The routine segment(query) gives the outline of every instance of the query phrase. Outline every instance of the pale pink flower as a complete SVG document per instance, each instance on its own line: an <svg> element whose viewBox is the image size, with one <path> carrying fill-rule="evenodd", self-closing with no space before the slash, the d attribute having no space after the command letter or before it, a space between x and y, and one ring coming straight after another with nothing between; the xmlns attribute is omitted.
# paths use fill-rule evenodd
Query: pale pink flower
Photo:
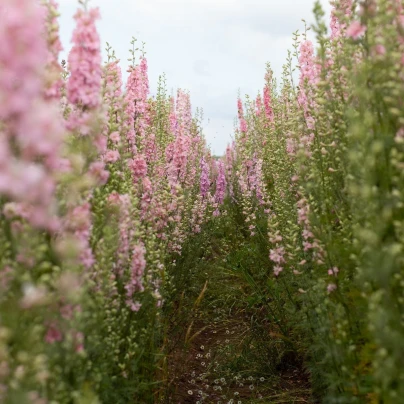
<svg viewBox="0 0 404 404"><path fill-rule="evenodd" d="M120 139L120 135L119 132L112 132L109 136L110 140L114 143L116 144L119 143Z"/></svg>
<svg viewBox="0 0 404 404"><path fill-rule="evenodd" d="M95 22L100 16L98 9L91 9L87 11L79 9L74 17L77 25L73 33L72 41L74 45L69 54L68 59L68 63L70 74L67 86L67 96L69 101L73 104L78 104L91 109L99 106L101 99L100 95L102 70L101 65L100 39L96 29Z"/></svg>
<svg viewBox="0 0 404 404"><path fill-rule="evenodd" d="M278 247L274 249L271 249L270 252L270 259L274 262L278 264L286 262L285 261L284 256L285 252L284 247Z"/></svg>
<svg viewBox="0 0 404 404"><path fill-rule="evenodd" d="M189 93L183 91L180 88L177 92L176 114L178 126L177 129L179 135L189 135L191 127L192 121L192 117L190 97Z"/></svg>
<svg viewBox="0 0 404 404"><path fill-rule="evenodd" d="M115 150L108 150L106 154L104 156L104 161L107 163L114 163L119 160L120 156L119 151Z"/></svg>
<svg viewBox="0 0 404 404"><path fill-rule="evenodd" d="M357 39L363 35L366 31L367 27L362 25L359 21L353 21L349 27L347 28L346 35L356 40Z"/></svg>
<svg viewBox="0 0 404 404"><path fill-rule="evenodd" d="M136 151L135 138L139 137L142 141L145 137L148 118L148 101L149 87L147 67L147 60L142 58L139 65L130 68L126 86L125 102L126 106L125 112L126 114L126 124L127 130L126 137L132 151L134 154Z"/></svg>
<svg viewBox="0 0 404 404"><path fill-rule="evenodd" d="M337 289L337 285L333 283L329 284L327 286L327 292L330 293L331 293Z"/></svg>
<svg viewBox="0 0 404 404"><path fill-rule="evenodd" d="M90 244L90 239L92 227L91 218L91 205L87 202L71 209L66 216L65 219L64 227L66 231L70 231L75 237L78 242L80 260L84 267L88 269L95 263L95 261Z"/></svg>
<svg viewBox="0 0 404 404"><path fill-rule="evenodd" d="M119 65L119 60L115 60L106 64L103 69L103 78L105 82L106 86L104 95L104 99L107 105L111 107L119 108L119 104L122 94L122 73L121 69Z"/></svg>
<svg viewBox="0 0 404 404"><path fill-rule="evenodd" d="M330 268L328 271L328 274L331 276L337 276L337 275L339 271L340 270L336 267L332 267L334 268Z"/></svg>
<svg viewBox="0 0 404 404"><path fill-rule="evenodd" d="M386 51L385 47L383 45L379 44L375 46L374 49L375 54L381 56L385 55Z"/></svg>
<svg viewBox="0 0 404 404"><path fill-rule="evenodd" d="M129 166L132 172L134 180L137 182L139 179L144 178L147 174L147 164L143 155L139 154L138 154L130 161Z"/></svg>
<svg viewBox="0 0 404 404"><path fill-rule="evenodd" d="M126 302L128 306L129 306L132 311L137 312L139 311L142 305L140 302L134 302L130 300L126 300L128 301Z"/></svg>
<svg viewBox="0 0 404 404"><path fill-rule="evenodd" d="M110 174L109 171L105 170L105 166L104 162L98 161L91 163L90 167L89 168L89 172L97 181L99 185L105 185L108 180Z"/></svg>
<svg viewBox="0 0 404 404"><path fill-rule="evenodd" d="M41 74L44 69L48 53L45 39L43 35L44 9L40 9L36 3L30 0L1 0L1 6L4 14L0 26L0 37L2 46L0 48L0 119L29 111L33 101L42 93L43 85Z"/></svg>
<svg viewBox="0 0 404 404"><path fill-rule="evenodd" d="M339 0L336 7L335 5L332 6L330 23L331 33L331 39L336 39L340 37L342 31L346 28L344 23L342 23L340 19L337 18L337 11L344 15L348 17L351 15L352 4L352 0Z"/></svg>
<svg viewBox="0 0 404 404"><path fill-rule="evenodd" d="M132 254L132 258L130 278L125 287L127 292L128 302L133 311L133 307L130 300L133 296L135 292L140 292L144 290L143 281L143 277L146 266L145 254L146 252L144 245L140 243L133 248Z"/></svg>

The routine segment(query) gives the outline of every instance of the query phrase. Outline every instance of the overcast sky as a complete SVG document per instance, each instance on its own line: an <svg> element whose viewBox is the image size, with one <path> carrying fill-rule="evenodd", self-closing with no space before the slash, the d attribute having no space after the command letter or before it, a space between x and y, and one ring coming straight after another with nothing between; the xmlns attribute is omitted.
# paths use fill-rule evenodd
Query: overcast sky
<svg viewBox="0 0 404 404"><path fill-rule="evenodd" d="M305 19L309 24L313 22L312 11L314 0L90 0L90 6L99 6L102 18L97 25L103 43L108 41L121 61L122 71L126 70L131 38L135 36L141 42L145 42L149 67L149 75L152 95L155 91L159 74L165 73L169 91L182 88L190 91L193 108L200 107L204 112L204 130L205 136L214 154L223 154L226 146L231 140L235 118L237 114L236 104L238 92L255 96L264 85L265 63L269 61L278 78L287 55L287 49L292 49L292 33L298 29L302 31L304 26L301 20ZM75 0L59 0L61 15L60 21L62 41L66 52L70 49L71 34L74 27L73 15L79 3ZM323 7L329 12L328 0L322 0Z"/></svg>

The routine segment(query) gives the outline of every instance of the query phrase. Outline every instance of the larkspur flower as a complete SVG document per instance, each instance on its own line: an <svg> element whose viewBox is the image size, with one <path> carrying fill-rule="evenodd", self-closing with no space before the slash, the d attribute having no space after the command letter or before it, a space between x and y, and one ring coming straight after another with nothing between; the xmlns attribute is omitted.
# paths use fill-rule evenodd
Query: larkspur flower
<svg viewBox="0 0 404 404"><path fill-rule="evenodd" d="M349 38L350 37L355 40L360 38L366 31L366 26L364 26L358 21L353 21L349 27L347 29L346 34Z"/></svg>

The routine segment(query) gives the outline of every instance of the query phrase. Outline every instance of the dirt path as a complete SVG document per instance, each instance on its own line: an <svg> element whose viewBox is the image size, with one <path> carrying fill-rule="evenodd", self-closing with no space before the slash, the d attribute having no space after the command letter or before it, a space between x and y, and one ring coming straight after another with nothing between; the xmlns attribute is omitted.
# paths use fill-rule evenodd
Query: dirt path
<svg viewBox="0 0 404 404"><path fill-rule="evenodd" d="M224 220L221 227L214 228L191 241L173 268L175 279L183 279L175 285L174 305L167 316L167 338L166 345L167 363L165 367L166 393L164 404L194 404L313 403L308 375L304 370L295 348L289 346L284 335L274 324L267 305L263 300L255 299L256 295L251 286L252 274L248 279L241 273L240 268L247 265L253 275L259 264L252 258L250 240L232 230L235 226L231 219Z"/></svg>
<svg viewBox="0 0 404 404"><path fill-rule="evenodd" d="M207 323L211 316L204 319L195 320L191 328L189 326L178 342L177 347L172 353L169 360L170 389L171 393L169 403L178 404L192 403L196 404L207 403L228 404L255 403L310 403L310 386L307 376L300 367L292 363L271 370L271 365L260 374L248 358L253 358L260 354L261 348L254 345L254 341L250 334L250 328L246 316L241 313L212 313L215 319Z"/></svg>

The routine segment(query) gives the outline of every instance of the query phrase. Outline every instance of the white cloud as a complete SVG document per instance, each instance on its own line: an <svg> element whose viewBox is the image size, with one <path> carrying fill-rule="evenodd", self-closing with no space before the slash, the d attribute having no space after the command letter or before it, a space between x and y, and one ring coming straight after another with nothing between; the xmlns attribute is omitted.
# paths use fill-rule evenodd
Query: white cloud
<svg viewBox="0 0 404 404"><path fill-rule="evenodd" d="M254 96L263 87L266 61L270 61L277 77L281 72L281 67L292 44L292 33L298 29L303 30L302 17L311 23L314 0L114 0L91 0L90 5L100 7L102 19L97 25L103 42L108 41L115 50L125 71L128 57L131 37L135 36L141 41L145 41L150 73L151 90L155 92L158 76L166 72L169 88L182 88L190 90L193 106L203 108L205 117L205 135L215 154L223 153L233 130L233 121L237 114L236 104L238 91ZM61 13L62 40L68 50L74 22L72 18L77 4L75 0L59 0ZM327 0L321 2L326 5Z"/></svg>

